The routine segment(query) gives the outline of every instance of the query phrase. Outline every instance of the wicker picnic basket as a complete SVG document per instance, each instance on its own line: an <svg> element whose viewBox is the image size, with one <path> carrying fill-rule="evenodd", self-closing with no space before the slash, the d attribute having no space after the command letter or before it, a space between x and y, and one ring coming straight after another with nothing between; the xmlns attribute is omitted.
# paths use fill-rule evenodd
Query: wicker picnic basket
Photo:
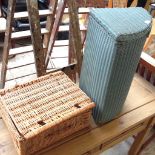
<svg viewBox="0 0 155 155"><path fill-rule="evenodd" d="M95 105L86 94L81 91L78 86L71 81L63 72L59 71L45 76L24 84L22 85L18 85L17 87L1 91L0 93L1 109L2 116L9 130L14 142L17 152L21 155L28 155L33 154L46 148L58 141L76 132L85 128L89 127L89 122L91 114L91 110Z"/></svg>

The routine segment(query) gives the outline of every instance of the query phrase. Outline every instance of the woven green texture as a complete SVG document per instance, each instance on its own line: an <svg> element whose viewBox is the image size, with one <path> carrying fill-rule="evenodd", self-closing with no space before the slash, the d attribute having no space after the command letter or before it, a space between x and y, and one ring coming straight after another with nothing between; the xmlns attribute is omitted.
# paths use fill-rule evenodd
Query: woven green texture
<svg viewBox="0 0 155 155"><path fill-rule="evenodd" d="M150 31L151 27L151 16L144 9L140 8L117 8L113 9L92 9L90 15L85 49L83 62L80 79L80 88L90 97L91 97L96 104L96 107L93 112L93 116L97 124L98 123L104 123L113 119L121 110L127 96L134 74L146 39Z"/></svg>

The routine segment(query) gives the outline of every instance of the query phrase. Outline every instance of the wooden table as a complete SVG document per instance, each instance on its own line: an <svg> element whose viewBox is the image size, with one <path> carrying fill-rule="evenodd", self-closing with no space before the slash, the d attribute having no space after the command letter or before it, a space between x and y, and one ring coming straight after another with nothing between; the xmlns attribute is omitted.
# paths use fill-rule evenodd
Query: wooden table
<svg viewBox="0 0 155 155"><path fill-rule="evenodd" d="M139 151L147 135L155 122L155 89L153 86L136 74L135 76L126 101L122 111L120 115L112 121L102 126L93 129L89 132L85 134L66 142L58 147L44 153L42 155L82 155L80 154L91 155L98 154L109 148L133 135L137 135L135 141L132 146L129 152L129 155L136 155ZM8 132L2 120L0 120L0 155L17 155L10 137Z"/></svg>

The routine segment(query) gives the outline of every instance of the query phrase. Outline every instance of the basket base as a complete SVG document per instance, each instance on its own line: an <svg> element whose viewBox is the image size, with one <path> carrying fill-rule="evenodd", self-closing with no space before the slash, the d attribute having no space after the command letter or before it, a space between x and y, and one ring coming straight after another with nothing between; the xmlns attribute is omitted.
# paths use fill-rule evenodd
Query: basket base
<svg viewBox="0 0 155 155"><path fill-rule="evenodd" d="M48 147L35 153L32 154L34 155L40 155L44 153L57 147L73 139L86 133L90 131L92 128L91 126L88 127L83 129L77 132L72 135L65 138L60 141L55 143Z"/></svg>

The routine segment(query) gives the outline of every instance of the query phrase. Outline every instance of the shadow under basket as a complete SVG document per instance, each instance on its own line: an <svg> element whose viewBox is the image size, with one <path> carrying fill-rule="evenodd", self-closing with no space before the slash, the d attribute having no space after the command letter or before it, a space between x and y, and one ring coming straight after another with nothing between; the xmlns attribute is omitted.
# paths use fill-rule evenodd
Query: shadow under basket
<svg viewBox="0 0 155 155"><path fill-rule="evenodd" d="M14 88L0 91L0 102L2 117L7 126L9 131L11 135L17 151L21 155L25 155L34 154L37 152L41 151L55 143L77 132L90 126L91 110L95 105L87 95L79 89L79 87L70 80L63 72L59 71L39 78L30 82L20 85L19 85Z"/></svg>

